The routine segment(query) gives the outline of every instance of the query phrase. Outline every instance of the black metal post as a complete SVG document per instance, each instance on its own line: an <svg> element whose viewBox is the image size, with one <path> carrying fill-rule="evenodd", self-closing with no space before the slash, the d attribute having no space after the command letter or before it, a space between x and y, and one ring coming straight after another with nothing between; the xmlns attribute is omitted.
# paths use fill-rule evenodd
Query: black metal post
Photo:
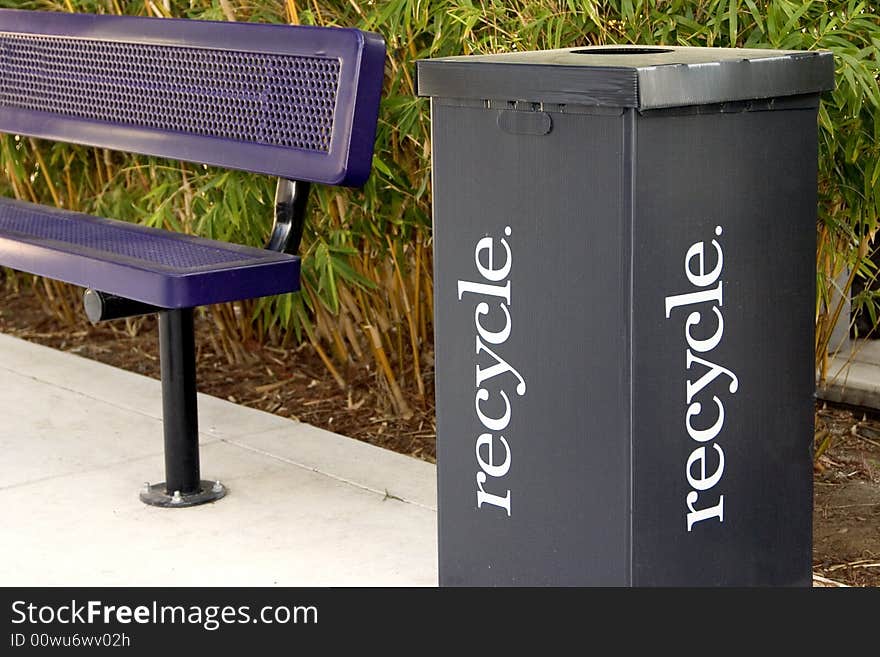
<svg viewBox="0 0 880 657"><path fill-rule="evenodd" d="M158 313L163 411L166 480L163 484L145 485L140 498L146 503L158 506L191 506L218 499L226 493L220 482L200 481L194 324L192 308L163 310Z"/></svg>
<svg viewBox="0 0 880 657"><path fill-rule="evenodd" d="M164 428L166 483L166 492L172 495L176 490L183 494L191 494L199 489L200 479L194 333L192 308L163 311L159 313L159 336Z"/></svg>

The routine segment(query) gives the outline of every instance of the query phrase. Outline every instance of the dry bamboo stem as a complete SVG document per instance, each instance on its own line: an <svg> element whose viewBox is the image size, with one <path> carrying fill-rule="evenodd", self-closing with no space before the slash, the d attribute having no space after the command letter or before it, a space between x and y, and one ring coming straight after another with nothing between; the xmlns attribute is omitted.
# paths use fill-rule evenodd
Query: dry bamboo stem
<svg viewBox="0 0 880 657"><path fill-rule="evenodd" d="M368 324L363 327L375 357L391 390L393 403L396 411L401 417L408 418L412 416L412 411L406 402L401 389L395 377L382 344L381 336L375 326Z"/></svg>

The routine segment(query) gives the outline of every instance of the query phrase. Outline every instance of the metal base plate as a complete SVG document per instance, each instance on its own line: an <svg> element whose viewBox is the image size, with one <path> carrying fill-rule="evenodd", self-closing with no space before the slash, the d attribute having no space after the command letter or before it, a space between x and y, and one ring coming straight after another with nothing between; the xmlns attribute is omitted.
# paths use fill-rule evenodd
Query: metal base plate
<svg viewBox="0 0 880 657"><path fill-rule="evenodd" d="M226 495L227 489L218 481L212 481L202 480L198 491L186 494L176 491L172 494L166 493L166 486L164 482L152 485L145 483L140 493L140 500L146 504L154 506L177 508L194 506L211 502L218 500Z"/></svg>

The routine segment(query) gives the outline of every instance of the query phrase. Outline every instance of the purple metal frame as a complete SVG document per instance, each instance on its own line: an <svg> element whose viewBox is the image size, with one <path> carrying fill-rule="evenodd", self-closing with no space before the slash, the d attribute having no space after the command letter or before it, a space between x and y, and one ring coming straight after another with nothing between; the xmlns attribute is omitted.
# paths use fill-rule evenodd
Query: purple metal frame
<svg viewBox="0 0 880 657"><path fill-rule="evenodd" d="M284 147L244 141L89 120L56 113L4 106L0 97L0 131L10 133L171 158L325 184L358 186L364 183L370 172L384 67L385 45L380 35L354 29L220 22L12 10L0 10L0 34L34 35L161 46L336 59L340 66L332 135L328 152Z"/></svg>

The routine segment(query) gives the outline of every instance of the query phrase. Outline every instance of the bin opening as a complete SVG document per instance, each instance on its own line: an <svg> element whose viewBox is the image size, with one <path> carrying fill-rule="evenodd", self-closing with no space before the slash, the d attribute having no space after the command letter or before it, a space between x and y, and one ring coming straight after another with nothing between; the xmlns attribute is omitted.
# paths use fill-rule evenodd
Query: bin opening
<svg viewBox="0 0 880 657"><path fill-rule="evenodd" d="M574 54L606 54L610 55L633 54L659 54L673 52L673 49L664 48L642 47L620 48L591 47L570 51Z"/></svg>

